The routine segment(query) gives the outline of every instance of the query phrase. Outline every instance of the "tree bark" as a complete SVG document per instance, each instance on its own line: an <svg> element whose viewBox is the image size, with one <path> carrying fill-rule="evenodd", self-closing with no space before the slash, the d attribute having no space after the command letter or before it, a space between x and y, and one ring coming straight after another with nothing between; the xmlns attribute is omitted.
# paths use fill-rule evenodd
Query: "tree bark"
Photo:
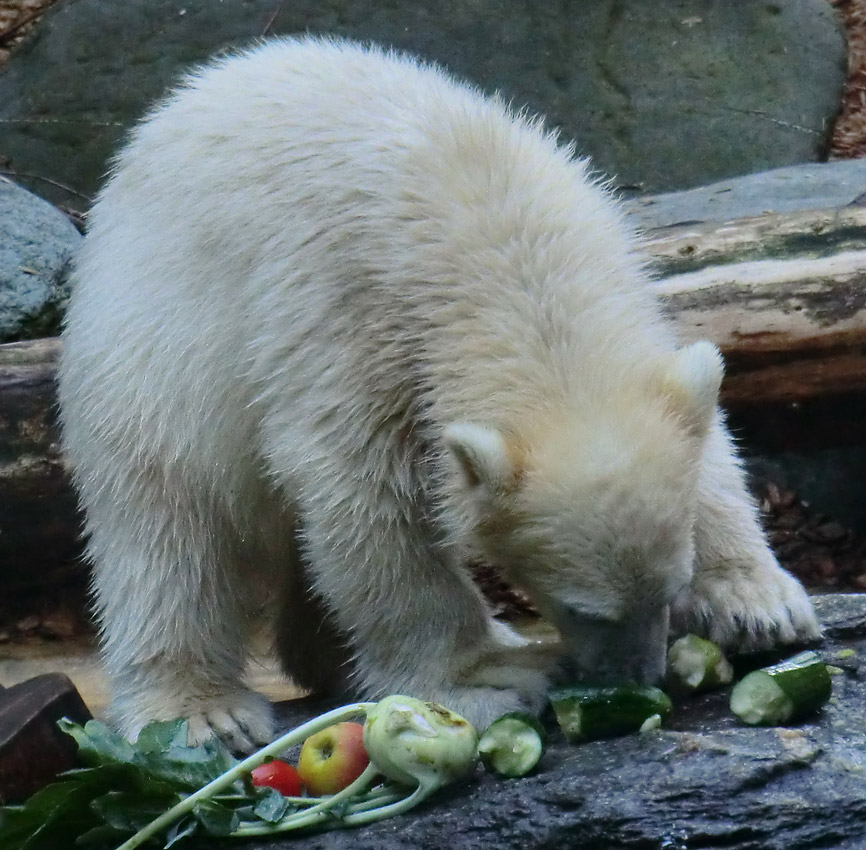
<svg viewBox="0 0 866 850"><path fill-rule="evenodd" d="M645 245L662 276L655 287L686 341L708 337L721 347L729 367L723 395L727 406L803 401L845 393L864 393L866 381L866 209L857 207L838 210L767 216L719 225L675 228L651 237Z"/></svg>
<svg viewBox="0 0 866 850"><path fill-rule="evenodd" d="M75 500L60 452L56 412L56 365L61 343L56 339L40 339L32 341L0 345L0 584L4 593L12 594L21 589L37 587L41 584L56 586L82 569L77 559L81 549L80 523Z"/></svg>
<svg viewBox="0 0 866 850"><path fill-rule="evenodd" d="M866 208L853 206L839 209L764 216L724 223L675 227L649 234L645 244L659 278L654 286L685 341L708 337L720 346L726 358L726 372L721 399L745 445L764 451L808 450L866 443L866 259Z"/></svg>

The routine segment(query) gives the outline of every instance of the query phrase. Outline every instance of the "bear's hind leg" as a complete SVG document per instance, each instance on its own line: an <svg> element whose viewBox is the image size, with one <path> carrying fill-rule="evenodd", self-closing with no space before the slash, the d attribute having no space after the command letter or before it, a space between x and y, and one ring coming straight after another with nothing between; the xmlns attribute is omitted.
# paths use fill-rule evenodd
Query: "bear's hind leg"
<svg viewBox="0 0 866 850"><path fill-rule="evenodd" d="M763 533L755 504L747 489L744 473L737 459L730 435L718 414L705 445L699 481L695 525L695 572L690 587L672 606L672 624L677 631L696 631L731 649L750 650L766 649L778 644L805 642L820 638L820 629L810 601L802 585L778 564Z"/></svg>

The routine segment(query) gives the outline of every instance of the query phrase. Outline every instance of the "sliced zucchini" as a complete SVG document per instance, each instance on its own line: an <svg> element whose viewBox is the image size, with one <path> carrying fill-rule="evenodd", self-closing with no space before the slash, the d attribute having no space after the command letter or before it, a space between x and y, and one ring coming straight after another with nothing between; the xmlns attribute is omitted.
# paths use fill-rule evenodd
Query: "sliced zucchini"
<svg viewBox="0 0 866 850"><path fill-rule="evenodd" d="M538 720L531 715L520 712L513 712L504 715L493 722L479 738L478 751L482 762L487 769L503 777L513 778L525 776L535 768L544 750L545 732Z"/></svg>
<svg viewBox="0 0 866 850"><path fill-rule="evenodd" d="M568 740L575 742L627 734L639 730L650 717L657 714L662 718L672 711L672 702L664 692L655 687L630 683L614 686L577 685L555 689L548 695L558 722Z"/></svg>
<svg viewBox="0 0 866 850"><path fill-rule="evenodd" d="M668 653L668 677L672 690L682 693L691 693L708 690L729 684L733 679L733 668L717 644L693 634L689 634L675 641L671 646Z"/></svg>
<svg viewBox="0 0 866 850"><path fill-rule="evenodd" d="M818 654L813 651L807 651L774 665L748 673L732 690L730 701L731 711L746 724L773 726L797 721L815 712L829 700L832 688L830 673Z"/></svg>

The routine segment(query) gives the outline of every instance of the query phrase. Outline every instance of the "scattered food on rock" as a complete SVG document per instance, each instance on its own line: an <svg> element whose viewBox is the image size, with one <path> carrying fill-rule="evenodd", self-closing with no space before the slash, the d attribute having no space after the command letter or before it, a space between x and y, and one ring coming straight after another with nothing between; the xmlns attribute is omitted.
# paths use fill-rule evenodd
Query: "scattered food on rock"
<svg viewBox="0 0 866 850"><path fill-rule="evenodd" d="M587 741L626 734L640 730L647 719L655 715L664 717L670 714L673 708L670 698L663 691L651 686L625 683L620 685L574 685L554 689L550 694L550 701L560 727L568 740L572 742Z"/></svg>
<svg viewBox="0 0 866 850"><path fill-rule="evenodd" d="M745 723L749 725L778 726L804 719L819 710L830 698L832 690L830 672L816 651L807 651L779 663L747 674L732 690L730 700L731 711Z"/></svg>
<svg viewBox="0 0 866 850"><path fill-rule="evenodd" d="M693 634L689 634L674 641L668 652L668 679L673 692L691 693L713 689L731 683L734 673L733 668L717 644Z"/></svg>
<svg viewBox="0 0 866 850"><path fill-rule="evenodd" d="M544 750L546 734L542 725L534 716L519 712L513 712L504 715L492 723L479 738L478 751L482 762L488 770L502 777L513 778L525 776L536 768Z"/></svg>

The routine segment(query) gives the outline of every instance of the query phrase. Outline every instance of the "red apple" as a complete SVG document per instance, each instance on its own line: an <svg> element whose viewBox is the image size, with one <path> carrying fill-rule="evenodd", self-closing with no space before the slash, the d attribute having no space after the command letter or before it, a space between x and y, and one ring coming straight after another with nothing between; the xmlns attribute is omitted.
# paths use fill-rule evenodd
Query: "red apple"
<svg viewBox="0 0 866 850"><path fill-rule="evenodd" d="M276 759L264 763L253 769L250 774L253 786L265 786L273 788L284 796L293 797L301 796L302 790L302 784L298 772L294 767L283 761Z"/></svg>
<svg viewBox="0 0 866 850"><path fill-rule="evenodd" d="M298 764L298 772L303 783L311 795L318 796L334 794L346 787L362 773L370 761L363 744L363 724L342 721L307 738L302 747Z"/></svg>

